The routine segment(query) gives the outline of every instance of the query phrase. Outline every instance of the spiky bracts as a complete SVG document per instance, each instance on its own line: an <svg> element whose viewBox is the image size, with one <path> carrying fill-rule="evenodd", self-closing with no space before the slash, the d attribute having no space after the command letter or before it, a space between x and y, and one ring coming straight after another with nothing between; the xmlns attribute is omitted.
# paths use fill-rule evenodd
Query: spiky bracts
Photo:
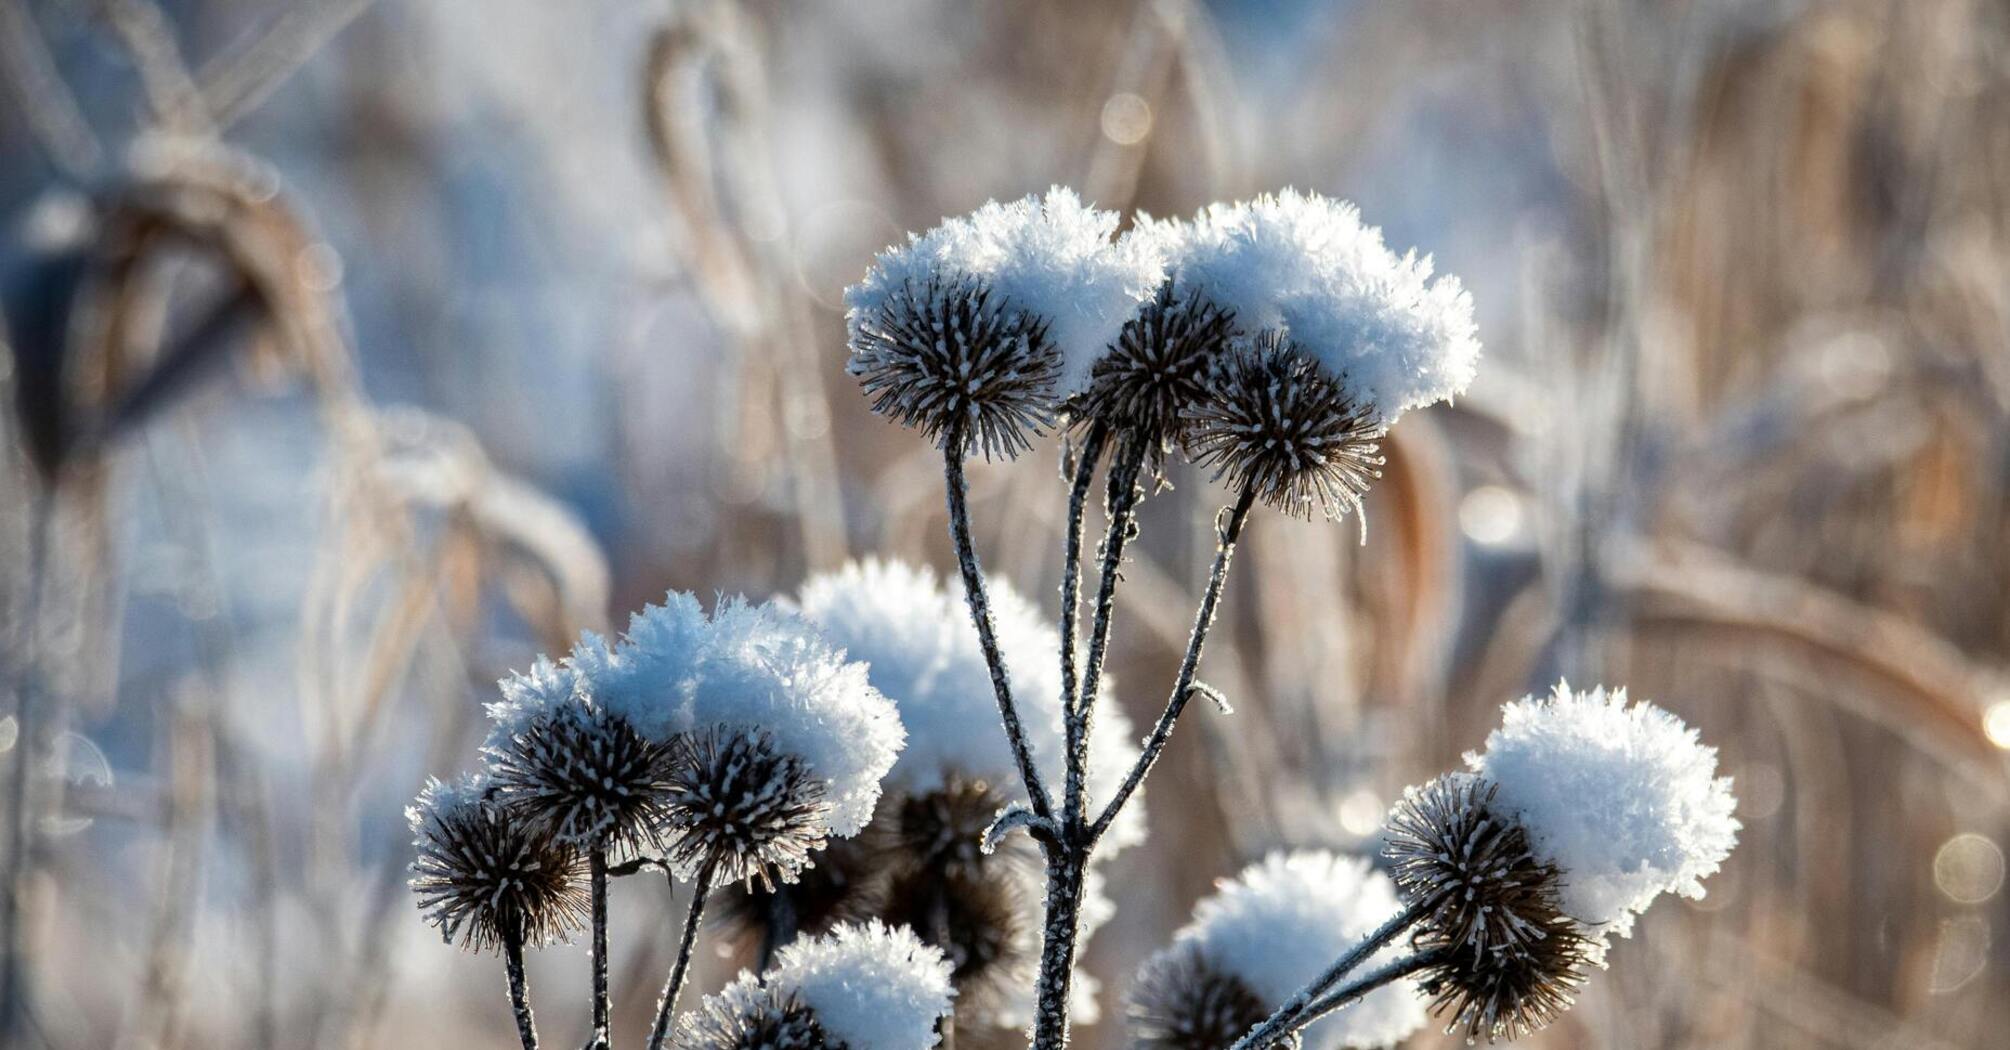
<svg viewBox="0 0 2010 1050"><path fill-rule="evenodd" d="M666 820L671 861L680 870L694 872L710 866L715 882L755 879L770 887L775 879L790 883L828 839L828 805L822 785L797 756L778 753L764 734L714 727L680 735L671 745L677 759L667 790Z"/></svg>
<svg viewBox="0 0 2010 1050"><path fill-rule="evenodd" d="M1384 461L1377 451L1383 429L1371 407L1355 400L1322 366L1293 348L1288 340L1272 329L1259 336L1255 344L1220 359L1208 378L1209 396L1190 412L1192 452L1197 462L1212 468L1215 476L1289 514L1310 518L1315 509L1332 519L1360 506L1362 496L1379 474Z"/></svg>
<svg viewBox="0 0 2010 1050"><path fill-rule="evenodd" d="M487 797L490 786L477 775L449 784L432 779L406 813L416 836L410 884L427 919L440 929L444 938L470 951L501 951L508 944L535 947L563 939L586 923L589 905L584 857L575 847L542 830L513 819Z"/></svg>
<svg viewBox="0 0 2010 1050"><path fill-rule="evenodd" d="M1536 935L1515 944L1481 948L1469 942L1455 940L1437 931L1428 931L1416 940L1417 950L1438 953L1439 961L1419 973L1420 988L1432 998L1431 1011L1448 1019L1446 1032L1462 1032L1468 1042L1518 1039L1546 1027L1571 1006L1600 950L1597 943L1586 939L1574 922L1558 916Z"/></svg>
<svg viewBox="0 0 2010 1050"><path fill-rule="evenodd" d="M674 1050L846 1050L845 1044L832 1040L817 1021L814 1011L793 996L778 995L757 985L742 990L735 986L727 991L741 990L742 994L723 994L706 998L699 1008L686 1014L671 1041Z"/></svg>
<svg viewBox="0 0 2010 1050"><path fill-rule="evenodd" d="M1137 1050L1224 1050L1264 1020L1270 1012L1259 995L1242 979L1212 967L1196 951L1184 950L1157 956L1142 969L1127 999L1126 1014L1131 1046ZM1294 1031L1274 1047L1300 1046L1300 1036Z"/></svg>
<svg viewBox="0 0 2010 1050"><path fill-rule="evenodd" d="M487 749L490 775L497 799L514 817L581 848L598 844L616 853L645 851L660 846L671 803L670 790L676 775L676 760L669 745L646 738L620 716L581 695L574 695L513 721Z"/></svg>
<svg viewBox="0 0 2010 1050"><path fill-rule="evenodd" d="M929 440L955 455L981 454L988 459L1011 459L1030 447L1030 438L1053 423L1062 362L1043 318L1005 303L982 282L964 275L936 275L918 283L910 279L854 323L848 372L858 378L875 411L923 433Z"/></svg>
<svg viewBox="0 0 2010 1050"><path fill-rule="evenodd" d="M1562 876L1555 866L1541 861L1531 851L1528 833L1512 813L1495 804L1497 785L1472 774L1450 773L1407 791L1389 816L1383 853L1391 861L1391 874L1406 902L1429 907L1428 924L1451 942L1483 951L1520 947L1544 937L1561 918Z"/></svg>
<svg viewBox="0 0 2010 1050"><path fill-rule="evenodd" d="M1190 414L1208 395L1207 377L1217 358L1227 350L1233 331L1233 315L1195 293L1177 297L1169 280L1120 331L1117 339L1093 365L1087 388L1067 405L1071 420L1079 427L1101 422L1118 435L1118 441L1141 447L1156 464L1175 445L1184 445L1192 424Z"/></svg>

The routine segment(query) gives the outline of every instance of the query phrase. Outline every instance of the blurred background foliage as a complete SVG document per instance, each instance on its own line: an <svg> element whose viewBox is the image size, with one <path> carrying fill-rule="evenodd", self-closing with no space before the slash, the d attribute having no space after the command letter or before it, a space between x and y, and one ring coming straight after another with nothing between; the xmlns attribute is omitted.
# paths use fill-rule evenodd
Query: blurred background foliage
<svg viewBox="0 0 2010 1050"><path fill-rule="evenodd" d="M1090 946L1107 1018L1080 1039L1116 1047L1115 994L1212 881L1278 844L1369 845L1389 800L1479 743L1502 701L1555 680L1624 682L1700 726L1738 782L1746 837L1704 901L1658 908L1541 1046L1663 1047L1997 1047L2010 1021L2010 913L2002 890L2010 781L2010 7L1986 0L1339 0L411 3L391 0L0 0L0 263L7 341L0 544L4 863L8 1046L374 1047L506 1045L511 1033L495 966L439 945L406 897L404 801L472 751L496 676L673 588L774 594L862 552L945 560L938 460L875 417L842 372L841 292L881 246L944 215L1065 182L1105 207L1167 214L1287 185L1344 196L1472 289L1489 353L1470 398L1405 419L1366 528L1265 518L1254 524L1205 673L1238 707L1193 716L1149 790L1153 841L1116 864L1124 911ZM1180 469L1146 508L1114 654L1120 698L1140 722L1160 704L1210 552L1220 491ZM1016 464L973 470L980 549L1026 591L1052 594L1062 496L1052 443ZM618 1029L639 1032L672 941L673 904L652 886L616 894ZM532 960L548 1031L583 1030L583 949Z"/></svg>

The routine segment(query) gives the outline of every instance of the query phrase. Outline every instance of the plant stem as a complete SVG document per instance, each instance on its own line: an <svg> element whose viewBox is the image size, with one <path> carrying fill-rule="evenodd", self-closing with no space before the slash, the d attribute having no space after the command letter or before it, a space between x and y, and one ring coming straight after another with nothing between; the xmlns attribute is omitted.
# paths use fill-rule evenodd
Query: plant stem
<svg viewBox="0 0 2010 1050"><path fill-rule="evenodd" d="M1112 626L1115 594L1121 575L1121 563L1126 545L1131 537L1142 492L1138 482L1149 445L1133 436L1119 445L1123 451L1111 468L1108 487L1108 529L1100 552L1099 585L1090 642L1076 707L1067 715L1078 731L1071 742L1069 773L1076 787L1086 775L1088 743ZM1078 806L1067 815L1071 831L1080 829L1085 820L1077 790ZM1086 848L1093 848L1094 836L1085 839Z"/></svg>
<svg viewBox="0 0 2010 1050"><path fill-rule="evenodd" d="M1253 504L1255 492L1246 486L1230 510L1226 523L1221 527L1219 544L1208 583L1202 598L1173 690L1162 713L1136 762L1117 791L1089 831L1088 838L1092 843L1105 832L1113 819L1148 774L1162 752L1176 722L1193 692L1193 684L1203 649L1227 575L1233 553Z"/></svg>
<svg viewBox="0 0 2010 1050"><path fill-rule="evenodd" d="M1301 1007L1290 1016L1281 1018L1283 1010L1232 1044L1229 1050L1257 1050L1271 1046L1333 1013L1354 1005L1373 991L1436 963L1442 958L1438 952L1419 952L1391 962Z"/></svg>
<svg viewBox="0 0 2010 1050"><path fill-rule="evenodd" d="M1061 637L1062 703L1067 749L1067 774L1064 799L1064 818L1072 824L1080 822L1083 809L1083 771L1078 756L1087 737L1087 727L1076 714L1077 676L1076 651L1081 575L1081 550L1086 503L1096 464L1107 440L1108 427L1098 421L1091 426L1080 451L1071 490L1064 543L1064 571L1062 583Z"/></svg>
<svg viewBox="0 0 2010 1050"><path fill-rule="evenodd" d="M795 940L798 933L798 918L791 898L786 887L778 886L768 896L766 921L757 961L756 972L764 974L771 966L775 953Z"/></svg>
<svg viewBox="0 0 2010 1050"><path fill-rule="evenodd" d="M704 909L710 891L715 870L715 862L708 862L701 871L695 884L676 959L660 997L657 1013L648 1044L649 1050L661 1050L668 1035L675 1012L675 1004L687 975Z"/></svg>
<svg viewBox="0 0 2010 1050"><path fill-rule="evenodd" d="M529 1001L522 939L520 935L512 933L504 940L504 959L511 1002L523 1050L538 1050L538 1042L533 1015Z"/></svg>
<svg viewBox="0 0 2010 1050"><path fill-rule="evenodd" d="M1078 849L1071 838L1046 850L1047 894L1045 904L1045 926L1036 992L1037 999L1032 1042L1032 1050L1064 1050L1069 1038L1069 1006L1085 867L1086 849Z"/></svg>
<svg viewBox="0 0 2010 1050"><path fill-rule="evenodd" d="M954 424L944 443L945 481L949 526L970 611L988 667L1004 728L1035 814L1046 819L1052 817L1052 806L1026 740L1024 728L1012 698L1007 671L998 646L983 574L972 542L963 459L963 423Z"/></svg>
<svg viewBox="0 0 2010 1050"><path fill-rule="evenodd" d="M589 871L592 931L591 935L592 1003L592 1036L588 1046L594 1050L608 1050L611 1038L607 927L607 859L605 841L598 841L589 852Z"/></svg>
<svg viewBox="0 0 2010 1050"><path fill-rule="evenodd" d="M1269 1047L1290 1032L1311 1021L1299 1019L1317 1007L1327 990L1375 953L1385 947L1431 912L1434 901L1421 901L1410 905L1368 935L1235 1044L1233 1050ZM1326 1012L1339 1008L1332 1005ZM1383 983L1395 978L1383 978Z"/></svg>

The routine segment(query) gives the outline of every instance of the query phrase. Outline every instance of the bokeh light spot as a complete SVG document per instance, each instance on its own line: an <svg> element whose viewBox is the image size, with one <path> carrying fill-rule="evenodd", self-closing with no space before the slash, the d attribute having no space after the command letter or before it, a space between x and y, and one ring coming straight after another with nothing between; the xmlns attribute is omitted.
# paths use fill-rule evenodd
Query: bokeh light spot
<svg viewBox="0 0 2010 1050"><path fill-rule="evenodd" d="M2005 857L2000 847L1991 839L1976 833L1961 833L1947 840L1935 854L1933 865L1935 884L1948 898L1959 903L1973 904L1988 900L2000 890L2005 877Z"/></svg>
<svg viewBox="0 0 2010 1050"><path fill-rule="evenodd" d="M1521 537L1524 527L1524 513L1520 497L1510 489L1495 485L1483 485L1472 490L1461 500L1458 512L1461 528L1470 541L1485 546L1500 546L1510 544Z"/></svg>
<svg viewBox="0 0 2010 1050"><path fill-rule="evenodd" d="M1359 837L1366 837L1380 831L1387 808L1380 796L1368 789L1359 789L1347 795L1340 804L1338 816L1342 829L1349 834Z"/></svg>
<svg viewBox="0 0 2010 1050"><path fill-rule="evenodd" d="M1135 93L1121 92L1109 97L1102 110L1100 121L1104 135L1118 145L1130 146L1141 142L1150 133L1153 117L1149 104Z"/></svg>
<svg viewBox="0 0 2010 1050"><path fill-rule="evenodd" d="M1993 703L1986 709L1983 720L1984 732L1990 742L1999 748L2010 750L2010 699L2003 699Z"/></svg>

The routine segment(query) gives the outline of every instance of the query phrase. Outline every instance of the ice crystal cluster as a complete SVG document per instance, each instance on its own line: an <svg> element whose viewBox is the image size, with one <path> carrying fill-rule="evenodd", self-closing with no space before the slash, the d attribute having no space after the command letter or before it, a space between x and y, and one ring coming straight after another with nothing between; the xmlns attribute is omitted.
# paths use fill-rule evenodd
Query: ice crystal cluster
<svg viewBox="0 0 2010 1050"><path fill-rule="evenodd" d="M1255 1020L1284 1005L1356 943L1400 911L1394 884L1365 861L1318 850L1274 854L1247 868L1195 907L1193 921L1176 933L1172 945L1145 963L1130 999L1133 1039L1141 1045L1168 1048L1190 1045L1175 1017L1180 1012L1219 1009L1226 1015L1246 991L1263 1009ZM1424 1025L1424 1002L1413 982L1399 981L1370 993L1360 1002L1304 1030L1305 1050L1377 1047L1399 1041ZM1368 962L1370 966L1394 960L1397 949L1386 949Z"/></svg>
<svg viewBox="0 0 2010 1050"><path fill-rule="evenodd" d="M782 949L773 968L759 976L746 971L686 1018L676 1044L685 1050L760 1050L793 1046L853 1050L926 1050L937 1042L936 1022L949 1012L953 993L948 965L939 951L920 942L910 930L872 923L840 926L824 936L804 939Z"/></svg>

